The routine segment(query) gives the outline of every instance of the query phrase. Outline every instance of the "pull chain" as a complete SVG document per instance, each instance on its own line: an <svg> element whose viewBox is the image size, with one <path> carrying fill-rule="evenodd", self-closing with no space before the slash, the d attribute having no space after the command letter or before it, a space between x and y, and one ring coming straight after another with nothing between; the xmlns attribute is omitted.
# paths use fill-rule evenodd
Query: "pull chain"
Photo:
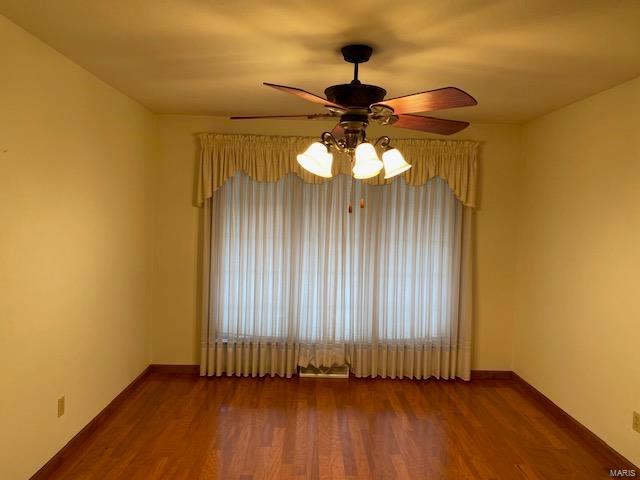
<svg viewBox="0 0 640 480"><path fill-rule="evenodd" d="M353 211L353 207L352 206L355 200L355 196L354 189L355 178L352 177L352 179L350 184L349 195L349 199L348 212L350 215ZM365 207L365 200L361 193L361 197L359 201L359 205L360 209L364 209Z"/></svg>
<svg viewBox="0 0 640 480"><path fill-rule="evenodd" d="M349 202L347 211L350 215L353 211L353 205L355 202L355 196L354 187L356 178L352 176L349 188ZM359 202L360 209L365 209L365 200L362 192ZM353 164L355 158L351 157L351 163Z"/></svg>
<svg viewBox="0 0 640 480"><path fill-rule="evenodd" d="M354 192L353 193L354 188L355 178L351 177L351 180L349 188L349 198L348 213L351 214L353 210L353 208L352 208Z"/></svg>

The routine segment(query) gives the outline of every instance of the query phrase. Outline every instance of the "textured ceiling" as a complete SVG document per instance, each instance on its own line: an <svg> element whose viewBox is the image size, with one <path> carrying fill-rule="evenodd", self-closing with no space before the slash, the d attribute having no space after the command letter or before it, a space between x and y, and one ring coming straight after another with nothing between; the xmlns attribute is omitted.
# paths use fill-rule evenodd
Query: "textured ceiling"
<svg viewBox="0 0 640 480"><path fill-rule="evenodd" d="M295 86L320 94L331 84L349 82L352 67L342 61L338 48L349 42L365 42L375 46L373 60L361 66L361 81L385 87L390 97L451 85L464 89L478 98L479 106L443 112L441 116L484 122L520 123L640 75L640 0L452 0L370 1L350 0L345 2L241 0L180 0L170 1L148 0L0 0L0 12L118 89L158 113L211 114L284 114L316 112L321 108L260 85L264 81Z"/></svg>

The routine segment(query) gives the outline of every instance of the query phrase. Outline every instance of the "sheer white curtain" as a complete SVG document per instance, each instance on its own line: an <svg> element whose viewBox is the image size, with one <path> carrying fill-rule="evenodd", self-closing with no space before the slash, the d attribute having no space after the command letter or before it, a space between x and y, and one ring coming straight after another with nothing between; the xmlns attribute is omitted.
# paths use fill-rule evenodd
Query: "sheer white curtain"
<svg viewBox="0 0 640 480"><path fill-rule="evenodd" d="M469 246L470 212L453 194L446 182L437 177L420 186L410 186L401 180L385 186L367 185L342 175L324 184L310 184L291 174L275 182L257 182L238 172L219 189L207 205L208 268L205 274L209 298L205 311L203 345L204 369L205 374L274 375L291 376L300 365L328 366L347 363L355 375L424 378L431 376L468 378L470 349Z"/></svg>

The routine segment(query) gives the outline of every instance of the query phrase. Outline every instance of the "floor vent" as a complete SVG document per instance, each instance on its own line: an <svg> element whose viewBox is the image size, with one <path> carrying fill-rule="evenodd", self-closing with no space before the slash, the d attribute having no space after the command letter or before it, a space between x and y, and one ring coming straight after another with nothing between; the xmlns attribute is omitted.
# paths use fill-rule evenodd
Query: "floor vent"
<svg viewBox="0 0 640 480"><path fill-rule="evenodd" d="M342 366L324 367L315 367L311 366L299 368L299 376L302 377L327 378L342 378L346 379L349 378L349 369L348 365L340 365Z"/></svg>

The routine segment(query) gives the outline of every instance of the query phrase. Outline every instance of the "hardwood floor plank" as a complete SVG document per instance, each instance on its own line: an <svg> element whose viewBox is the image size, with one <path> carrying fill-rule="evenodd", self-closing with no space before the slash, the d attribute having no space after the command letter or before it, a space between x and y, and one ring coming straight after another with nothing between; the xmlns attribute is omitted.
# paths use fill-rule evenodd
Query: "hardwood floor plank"
<svg viewBox="0 0 640 480"><path fill-rule="evenodd" d="M422 479L574 479L607 478L608 468L634 468L619 464L619 458L581 439L575 430L563 428L535 397L511 379L491 379L474 382L352 379L342 380L260 378L204 378L159 372L151 372L129 397L83 441L82 447L66 456L49 478L82 480L155 479Z"/></svg>

